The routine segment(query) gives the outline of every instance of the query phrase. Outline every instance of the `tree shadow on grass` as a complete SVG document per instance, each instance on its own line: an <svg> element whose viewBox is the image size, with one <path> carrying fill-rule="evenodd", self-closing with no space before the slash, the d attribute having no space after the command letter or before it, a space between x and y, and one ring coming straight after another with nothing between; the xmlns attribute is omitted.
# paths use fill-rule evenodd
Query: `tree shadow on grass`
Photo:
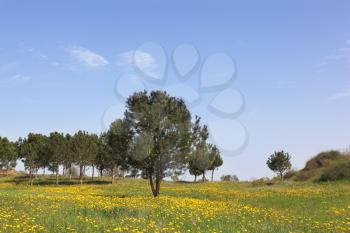
<svg viewBox="0 0 350 233"><path fill-rule="evenodd" d="M33 185L46 186L56 186L56 178L53 176L47 176L43 177L41 176L37 178L34 178L33 183ZM29 175L19 175L21 176L16 176L12 178L14 179L3 181L6 183L14 183L17 185L29 184ZM59 180L59 185L80 185L80 181L78 178L74 178L70 179L65 177L61 177ZM97 179L92 180L91 178L86 178L83 180L83 184L98 185L109 184L112 182L107 180Z"/></svg>

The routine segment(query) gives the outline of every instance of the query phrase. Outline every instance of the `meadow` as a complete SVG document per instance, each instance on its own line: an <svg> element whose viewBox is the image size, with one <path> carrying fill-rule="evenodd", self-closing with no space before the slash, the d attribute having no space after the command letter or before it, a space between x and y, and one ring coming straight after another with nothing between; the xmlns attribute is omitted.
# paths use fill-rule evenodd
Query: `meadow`
<svg viewBox="0 0 350 233"><path fill-rule="evenodd" d="M23 178L18 176L2 176L0 180L0 232L10 233L15 232L130 232L138 233L149 232L280 232L350 232L350 182L320 183L302 183L290 182L271 185L254 185L248 182L233 183L227 182L190 183L182 182L162 182L161 195L156 198L152 197L147 180L135 179L120 179L113 185L104 180L88 181L85 185L74 184L64 180L60 186L53 185L55 178L43 178L36 180L33 186L28 186Z"/></svg>

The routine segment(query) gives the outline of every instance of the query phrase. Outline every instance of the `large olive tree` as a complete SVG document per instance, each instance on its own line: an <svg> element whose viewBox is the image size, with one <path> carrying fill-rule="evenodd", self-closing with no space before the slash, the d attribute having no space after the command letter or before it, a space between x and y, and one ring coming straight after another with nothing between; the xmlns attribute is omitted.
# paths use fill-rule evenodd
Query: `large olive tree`
<svg viewBox="0 0 350 233"><path fill-rule="evenodd" d="M160 91L153 91L149 94L145 91L136 93L129 97L127 101L127 110L125 113L125 121L128 126L132 134L131 143L129 154L129 163L139 169L144 171L149 181L153 195L156 197L160 194L160 183L163 178L185 168L186 163L190 148L191 122L191 117L190 113L182 99L169 96L166 92Z"/></svg>

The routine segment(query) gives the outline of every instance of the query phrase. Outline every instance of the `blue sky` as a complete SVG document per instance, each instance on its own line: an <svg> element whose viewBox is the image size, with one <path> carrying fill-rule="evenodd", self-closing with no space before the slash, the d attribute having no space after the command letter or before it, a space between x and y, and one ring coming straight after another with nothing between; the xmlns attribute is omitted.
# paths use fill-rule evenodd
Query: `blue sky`
<svg viewBox="0 0 350 233"><path fill-rule="evenodd" d="M223 148L224 165L216 174L236 174L243 179L272 175L265 164L267 157L275 150L283 149L291 153L294 168L302 168L306 160L321 150L342 149L350 145L350 75L350 2L346 1L191 1L128 1L123 3L115 1L0 1L0 101L2 110L0 116L0 134L14 140L31 132L47 133L55 130L70 133L83 129L97 133L103 131L108 123L123 112L123 97L140 88L163 89L187 99L194 114L200 115L213 131L212 139ZM195 68L185 77L180 76L178 70ZM218 87L206 89L200 87L202 83L210 85L224 84ZM249 143L238 152L233 150L244 144L246 137ZM217 94L218 100L208 108Z"/></svg>

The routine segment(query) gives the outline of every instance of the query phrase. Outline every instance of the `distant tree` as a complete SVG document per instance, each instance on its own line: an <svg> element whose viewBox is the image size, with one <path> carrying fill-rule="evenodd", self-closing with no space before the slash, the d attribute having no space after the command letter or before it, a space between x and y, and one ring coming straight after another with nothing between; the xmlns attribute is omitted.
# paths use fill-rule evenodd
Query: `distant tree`
<svg viewBox="0 0 350 233"><path fill-rule="evenodd" d="M65 151L63 155L63 160L62 162L64 171L64 175L68 175L69 177L69 179L71 179L73 170L73 165L75 161L75 154L73 148L72 137L70 134L66 134L65 136L65 140L64 140L66 145L64 149L65 149Z"/></svg>
<svg viewBox="0 0 350 233"><path fill-rule="evenodd" d="M83 182L83 177L85 172L85 168L90 165L92 160L95 159L95 158L98 153L98 145L96 142L97 135L91 134L86 133L88 132L83 131L79 131L73 136L72 141L73 151L75 155L75 161L76 163L79 167L79 175L81 185Z"/></svg>
<svg viewBox="0 0 350 233"><path fill-rule="evenodd" d="M195 176L195 182L198 175L202 175L202 180L204 183L206 179L205 176L206 170L210 168L212 164L210 152L210 147L211 145L207 143L208 137L209 137L209 133L208 129L206 125L202 126L200 123L200 119L197 115L195 121L192 126L191 137L191 150L189 160L189 173Z"/></svg>
<svg viewBox="0 0 350 233"><path fill-rule="evenodd" d="M131 128L129 127L127 122L120 119L118 119L112 123L106 135L107 142L109 151L109 164L112 171L112 183L114 183L116 170L118 168L122 169L124 175L124 171L128 169L128 165L127 158L129 146L130 142L131 142L132 136Z"/></svg>
<svg viewBox="0 0 350 233"><path fill-rule="evenodd" d="M203 174L203 171L198 169L196 165L196 160L193 159L189 161L189 173L194 176L194 182L197 182L197 177Z"/></svg>
<svg viewBox="0 0 350 233"><path fill-rule="evenodd" d="M90 165L92 169L91 177L92 181L94 179L96 163L97 163L97 157L99 153L99 149L100 139L97 135L93 134L89 136L91 136L91 142L93 146L94 144L94 150L90 156Z"/></svg>
<svg viewBox="0 0 350 233"><path fill-rule="evenodd" d="M16 165L17 157L17 153L16 146L13 142L9 141L6 137L0 137L0 169L13 169Z"/></svg>
<svg viewBox="0 0 350 233"><path fill-rule="evenodd" d="M64 156L67 152L67 144L65 136L62 133L54 132L50 134L49 139L49 157L49 170L53 172L55 174L56 180L56 185L60 184L59 183L59 179L58 181L59 175L59 168L61 164L62 164L64 160Z"/></svg>
<svg viewBox="0 0 350 233"><path fill-rule="evenodd" d="M219 149L214 145L210 144L209 149L209 154L210 160L211 162L209 167L207 169L212 171L211 177L211 181L213 181L214 170L223 165L223 161L221 157Z"/></svg>
<svg viewBox="0 0 350 233"><path fill-rule="evenodd" d="M283 176L284 172L285 172L291 168L291 164L290 159L291 161L291 156L287 153L282 150L283 151L275 152L269 157L267 162L267 166L274 172L278 174L280 176L281 180L283 180Z"/></svg>
<svg viewBox="0 0 350 233"><path fill-rule="evenodd" d="M108 143L107 133L102 133L99 138L98 145L98 152L96 156L95 163L95 164L100 176L103 176L104 172L104 171L111 170L113 166L111 160L111 149Z"/></svg>
<svg viewBox="0 0 350 233"><path fill-rule="evenodd" d="M33 174L41 167L42 163L41 158L44 158L43 153L47 153L47 145L46 143L47 141L45 136L40 134L35 134L32 133L28 134L27 138L23 139L20 138L18 142L17 141L19 156L24 164L25 168L29 171L29 182L31 186L33 183Z"/></svg>
<svg viewBox="0 0 350 233"><path fill-rule="evenodd" d="M132 142L130 149L131 153L129 157L130 164L136 168L144 171L149 180L152 192L155 197L159 195L160 191L160 184L162 179L167 176L174 174L174 171L184 169L186 164L188 153L190 148L191 116L183 100L174 97L170 97L166 92L158 91L154 91L149 94L145 91L136 93L129 97L127 101L127 110L125 114L125 119L129 126L130 131L133 133Z"/></svg>
<svg viewBox="0 0 350 233"><path fill-rule="evenodd" d="M45 175L46 168L49 168L50 166L50 157L51 155L49 149L49 138L45 135L41 135L40 139L41 149L40 147L40 152L38 155L38 167L43 169L43 175Z"/></svg>

